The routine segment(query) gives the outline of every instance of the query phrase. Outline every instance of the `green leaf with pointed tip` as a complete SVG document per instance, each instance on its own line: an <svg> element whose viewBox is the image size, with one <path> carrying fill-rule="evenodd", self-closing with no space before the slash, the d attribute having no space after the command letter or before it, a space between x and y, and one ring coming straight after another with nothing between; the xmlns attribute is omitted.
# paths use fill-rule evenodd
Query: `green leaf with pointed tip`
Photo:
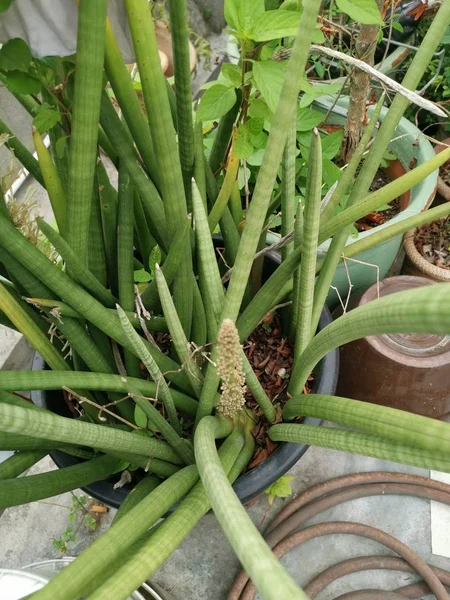
<svg viewBox="0 0 450 600"><path fill-rule="evenodd" d="M236 101L236 93L234 89L221 84L216 84L205 92L201 98L197 113L197 121L204 121L217 120L228 112L234 105Z"/></svg>
<svg viewBox="0 0 450 600"><path fill-rule="evenodd" d="M285 75L284 67L279 63L269 60L265 61L257 62L253 64L253 80L256 87L261 93L267 105L272 112L275 112L280 97Z"/></svg>
<svg viewBox="0 0 450 600"><path fill-rule="evenodd" d="M152 277L144 268L134 271L134 279L135 283L144 283L148 282L152 280Z"/></svg>
<svg viewBox="0 0 450 600"><path fill-rule="evenodd" d="M330 160L334 158L339 152L341 145L343 137L343 130L340 130L325 136L322 140L322 155Z"/></svg>
<svg viewBox="0 0 450 600"><path fill-rule="evenodd" d="M36 129L42 134L53 128L55 125L61 121L61 117L60 112L56 110L51 108L47 103L43 103L39 108L37 113L33 120L33 124Z"/></svg>
<svg viewBox="0 0 450 600"><path fill-rule="evenodd" d="M251 39L250 34L259 17L264 14L265 9L264 0L239 0L239 11L238 15L239 21L239 32L245 35L246 38Z"/></svg>
<svg viewBox="0 0 450 600"><path fill-rule="evenodd" d="M297 130L302 132L309 131L321 124L324 118L323 113L314 110L309 108L299 108L297 111Z"/></svg>
<svg viewBox="0 0 450 600"><path fill-rule="evenodd" d="M26 94L38 94L41 90L41 84L37 79L19 70L12 70L5 74L5 83L8 89L13 93Z"/></svg>
<svg viewBox="0 0 450 600"><path fill-rule="evenodd" d="M239 30L239 4L240 0L225 0L224 7L224 14L227 24L235 30Z"/></svg>
<svg viewBox="0 0 450 600"><path fill-rule="evenodd" d="M336 0L339 10L345 13L354 20L362 24L370 24L383 25L383 21L375 0Z"/></svg>
<svg viewBox="0 0 450 600"><path fill-rule="evenodd" d="M272 505L276 497L285 498L291 496L293 492L292 491L290 483L294 478L293 476L284 475L265 490L265 493L269 495L269 504Z"/></svg>
<svg viewBox="0 0 450 600"><path fill-rule="evenodd" d="M224 63L221 70L221 74L227 79L236 87L240 87L241 83L241 76L242 78L241 68L237 65L229 63Z"/></svg>
<svg viewBox="0 0 450 600"><path fill-rule="evenodd" d="M271 11L267 11L258 18L249 36L249 38L255 41L260 42L268 41L286 37L294 36L297 31L301 17L300 13L288 10L275 10Z"/></svg>
<svg viewBox="0 0 450 600"><path fill-rule="evenodd" d="M141 428L146 429L147 427L148 420L146 415L140 407L136 405L135 408L134 413L134 417L136 425Z"/></svg>
<svg viewBox="0 0 450 600"><path fill-rule="evenodd" d="M25 41L19 38L15 38L8 41L0 50L0 70L7 71L15 70L27 72L30 64L32 60L32 56L29 48Z"/></svg>

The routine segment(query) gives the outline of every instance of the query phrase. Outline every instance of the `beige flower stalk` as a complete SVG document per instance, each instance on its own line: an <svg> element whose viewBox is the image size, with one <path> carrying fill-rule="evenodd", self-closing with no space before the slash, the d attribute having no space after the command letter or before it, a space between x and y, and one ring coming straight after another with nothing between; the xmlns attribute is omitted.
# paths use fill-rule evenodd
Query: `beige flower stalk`
<svg viewBox="0 0 450 600"><path fill-rule="evenodd" d="M243 371L241 354L242 350L237 329L231 319L225 319L222 323L219 333L218 342L219 358L217 364L217 371L222 380L221 389L221 397L216 409L218 413L224 416L233 418L239 410L243 408L245 401L244 397L246 388L245 383L245 376Z"/></svg>

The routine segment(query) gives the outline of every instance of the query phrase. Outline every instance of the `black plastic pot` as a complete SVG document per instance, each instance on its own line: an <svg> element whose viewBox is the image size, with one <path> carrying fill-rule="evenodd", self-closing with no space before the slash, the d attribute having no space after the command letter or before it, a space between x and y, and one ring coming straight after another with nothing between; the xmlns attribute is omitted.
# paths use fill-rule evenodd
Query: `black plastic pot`
<svg viewBox="0 0 450 600"><path fill-rule="evenodd" d="M290 469L305 453L309 446L305 444L283 443L263 463L250 471L240 476L233 486L242 503L244 504L260 494ZM336 388L339 369L339 350L335 349L323 358L314 372L315 377L314 381L313 392L326 395L334 395ZM132 488L129 484L119 489L113 489L114 480L106 480L91 484L83 489L86 493L109 506L118 508ZM36 391L31 394L32 401L37 405L64 416L71 416L69 411L60 391ZM78 464L82 460L60 451L53 451L51 456L57 466L61 468ZM281 260L279 254L271 253L268 257L267 276ZM320 318L319 331L332 321L332 316L326 306ZM32 366L33 370L40 370L46 367L40 355L36 354ZM322 422L314 418L305 418L304 424L320 426Z"/></svg>

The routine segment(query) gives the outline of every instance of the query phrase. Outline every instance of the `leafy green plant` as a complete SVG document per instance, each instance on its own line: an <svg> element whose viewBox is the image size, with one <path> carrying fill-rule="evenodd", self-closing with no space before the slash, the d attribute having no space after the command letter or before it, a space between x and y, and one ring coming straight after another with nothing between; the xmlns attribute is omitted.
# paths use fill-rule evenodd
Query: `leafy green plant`
<svg viewBox="0 0 450 600"><path fill-rule="evenodd" d="M52 546L58 550L63 556L67 551L69 542L76 542L78 532L83 525L90 531L95 531L98 526L98 520L99 514L98 509L102 509L102 512L107 512L108 508L100 506L93 506L92 501L90 501L86 495L77 495L72 492L72 504L68 509L68 520L69 524L65 530L61 533L60 537L52 540Z"/></svg>
<svg viewBox="0 0 450 600"><path fill-rule="evenodd" d="M276 498L286 498L292 495L292 491L290 483L294 478L293 476L284 475L264 491L268 496L269 505L272 505Z"/></svg>
<svg viewBox="0 0 450 600"><path fill-rule="evenodd" d="M325 353L358 337L389 332L448 333L450 326L450 288L445 284L437 286L430 302L426 288L393 295L359 308L316 333L328 289L354 221L411 189L450 158L448 149L375 192L368 191L409 101L398 93L366 155L384 100L379 102L336 187L329 175L327 207L322 206L323 178L339 148L341 135L326 135L318 129L324 118L302 100L313 92L304 74L313 39L319 42L319 0L289 1L267 11L262 0L227 0L225 10L229 26L241 43L241 64L224 67L221 79L209 87L193 112L188 65L188 31L185 0L169 0L175 56L175 91L167 84L162 73L148 0L126 0L125 4L139 70L145 109L141 106L106 14L106 1L80 0L77 60L50 61L45 81L38 77L43 101L61 114L61 120L42 119L51 139L51 158L40 148L37 161L4 125L8 145L50 194L59 231L38 219L39 228L65 263L62 270L21 232L10 219L10 203L0 196L0 318L26 336L48 364L48 371L0 372L0 447L19 451L0 471L0 508L43 499L100 480L124 481L123 471L140 476L112 527L34 597L38 600L88 598L92 600L125 599L168 558L198 521L211 507L242 563L265 599L306 597L269 550L231 487L248 465L255 451L254 423L264 420L272 441L294 440L450 471L446 456L450 442L449 424L339 398L302 393L306 382ZM258 378L243 345L267 314L288 301L291 307L283 325L295 349L292 369L282 373L292 397L284 406L284 416ZM450 5L443 3L403 83L415 90L442 34L450 23ZM281 204L284 241L282 260L265 281L261 276L268 221ZM450 211L447 204L383 229L349 247L368 248ZM74 419L30 405L17 391L63 389ZM47 473L17 477L43 454L57 448L82 459L76 465ZM349 426L346 432L288 422L295 416L311 414ZM11 90L32 113L48 111L33 94ZM270 59L281 40L292 45L291 58L284 65ZM118 191L109 181L100 148L106 152L119 176ZM260 164L253 182L246 177L244 163L260 150ZM317 262L317 244L332 239L326 259ZM270 487L272 496L286 494L286 478ZM240 166L244 168L245 202L241 202L238 186ZM120 118L105 88L108 80L124 119ZM21 66L28 78L37 74L28 58ZM373 19L371 0L356 3ZM206 155L202 135L214 129ZM136 293L136 272L147 275ZM151 527L173 507L173 512L156 529ZM301 184L297 184L297 160L301 162ZM253 410L241 407L250 394Z"/></svg>

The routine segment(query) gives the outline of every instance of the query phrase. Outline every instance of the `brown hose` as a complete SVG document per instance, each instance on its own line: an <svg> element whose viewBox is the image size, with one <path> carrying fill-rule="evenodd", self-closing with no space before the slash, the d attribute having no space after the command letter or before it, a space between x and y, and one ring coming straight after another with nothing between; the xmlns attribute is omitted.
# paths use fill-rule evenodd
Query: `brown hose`
<svg viewBox="0 0 450 600"><path fill-rule="evenodd" d="M368 556L349 559L328 568L312 580L305 589L305 592L312 600L324 589L336 580L348 575L358 572L373 570L390 570L411 573L415 572L413 568L401 558L390 556ZM430 566L443 584L450 585L450 572L436 567ZM417 583L412 586L408 586L400 588L394 591L411 598L417 597L410 594L409 588L416 587ZM416 596L424 592L424 587ZM430 592L427 585L425 592Z"/></svg>
<svg viewBox="0 0 450 600"><path fill-rule="evenodd" d="M371 472L367 473L354 474L336 478L318 485L304 492L286 506L277 516L267 529L267 540L271 548L288 536L285 541L289 547L290 540L298 538L292 533L308 520L328 508L349 500L366 496L382 494L396 494L417 496L428 499L433 499L450 505L450 486L446 484L418 476L397 473L383 472ZM229 593L228 600L250 600L254 598L255 592L251 582L246 586L248 579L246 572L241 572ZM422 560L427 575L426 582L431 575L432 587L437 585L439 592L438 598L449 599L438 578L428 566ZM397 539L387 536L407 550ZM283 544L279 544L276 550L283 548ZM363 528L367 526L358 525ZM383 532L378 532L383 536Z"/></svg>
<svg viewBox="0 0 450 600"><path fill-rule="evenodd" d="M362 590L358 591L350 592L339 596L334 600L404 600L404 596L399 593L381 590Z"/></svg>
<svg viewBox="0 0 450 600"><path fill-rule="evenodd" d="M438 600L449 600L445 589L437 576L422 558L400 541L380 530L370 526L351 522L329 522L310 526L286 538L273 549L275 556L279 558L298 546L312 539L326 535L341 534L358 535L378 542L398 554L413 567L416 572L424 579ZM242 594L242 600L255 600L256 590L250 581Z"/></svg>
<svg viewBox="0 0 450 600"><path fill-rule="evenodd" d="M430 488L450 492L450 486L444 483L428 479L424 477L406 474L381 471L382 472L369 472L346 475L334 478L330 480L316 485L300 494L283 508L273 520L267 528L266 532L269 533L274 529L289 516L306 504L318 498L334 491L360 484L369 483L389 483L412 484L425 485Z"/></svg>

